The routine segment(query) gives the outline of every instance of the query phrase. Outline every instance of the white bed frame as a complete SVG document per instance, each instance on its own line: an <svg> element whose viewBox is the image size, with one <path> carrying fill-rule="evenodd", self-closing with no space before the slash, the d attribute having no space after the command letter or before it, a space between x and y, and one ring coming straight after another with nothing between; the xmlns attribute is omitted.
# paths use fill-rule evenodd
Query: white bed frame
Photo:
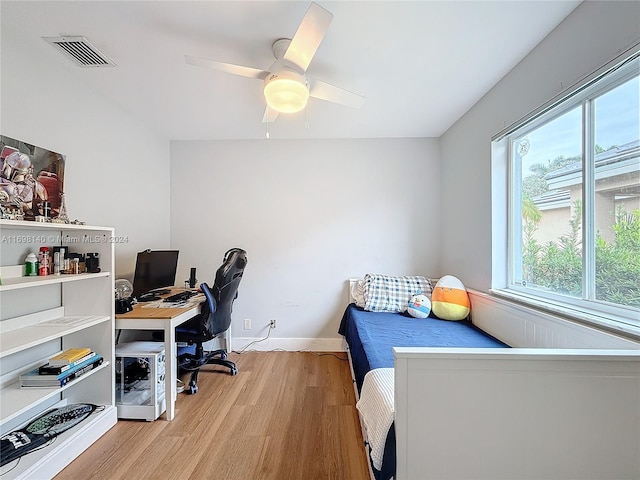
<svg viewBox="0 0 640 480"><path fill-rule="evenodd" d="M496 349L395 348L395 418L397 463L396 480L415 479L492 479L574 479L587 480L640 479L640 351L619 350Z"/></svg>
<svg viewBox="0 0 640 480"><path fill-rule="evenodd" d="M562 479L589 480L640 479L640 350L622 350L518 348L503 349L428 348L395 348L395 422L397 465L395 480L525 480Z"/></svg>

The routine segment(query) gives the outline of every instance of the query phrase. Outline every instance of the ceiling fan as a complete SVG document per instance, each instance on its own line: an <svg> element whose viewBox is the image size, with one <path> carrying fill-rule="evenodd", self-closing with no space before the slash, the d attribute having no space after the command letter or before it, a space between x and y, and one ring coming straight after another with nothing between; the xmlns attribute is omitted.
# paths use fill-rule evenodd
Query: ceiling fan
<svg viewBox="0 0 640 480"><path fill-rule="evenodd" d="M305 108L309 97L316 98L340 104L358 108L363 105L365 98L359 95L307 76L306 72L324 36L333 17L332 13L315 3L311 3L306 13L292 39L282 38L275 41L271 47L276 60L267 70L226 63L204 58L185 55L186 64L205 67L233 74L262 80L264 84L263 90L267 105L262 122L273 122L280 113L295 113Z"/></svg>

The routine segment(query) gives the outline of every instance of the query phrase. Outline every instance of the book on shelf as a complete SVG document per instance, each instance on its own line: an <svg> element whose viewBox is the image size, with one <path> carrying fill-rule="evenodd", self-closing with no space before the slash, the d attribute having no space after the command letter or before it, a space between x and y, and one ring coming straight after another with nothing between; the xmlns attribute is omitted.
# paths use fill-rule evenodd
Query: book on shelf
<svg viewBox="0 0 640 480"><path fill-rule="evenodd" d="M22 387L60 387L65 385L69 382L78 378L84 374L102 364L104 359L101 355L97 354L88 360L58 375L41 375L39 372L39 367L33 369L20 375L20 382Z"/></svg>
<svg viewBox="0 0 640 480"><path fill-rule="evenodd" d="M49 359L49 365L54 366L68 365L71 363L79 360L90 353L92 352L91 348L85 347L79 348L71 348L64 351L59 354L54 356Z"/></svg>
<svg viewBox="0 0 640 480"><path fill-rule="evenodd" d="M39 368L39 375L58 375L66 371L83 363L96 355L95 351L90 353L79 359L66 365L62 365L58 366L48 363L40 367Z"/></svg>

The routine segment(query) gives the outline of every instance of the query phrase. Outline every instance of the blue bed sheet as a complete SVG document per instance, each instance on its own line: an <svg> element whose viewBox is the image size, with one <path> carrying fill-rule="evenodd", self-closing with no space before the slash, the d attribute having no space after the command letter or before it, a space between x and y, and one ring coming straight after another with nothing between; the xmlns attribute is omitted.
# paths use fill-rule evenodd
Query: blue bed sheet
<svg viewBox="0 0 640 480"><path fill-rule="evenodd" d="M393 347L434 347L509 348L507 345L482 331L468 321L448 321L435 318L417 319L403 313L373 312L366 311L354 304L350 304L345 311L338 332L343 335L349 347L357 389L361 391L363 380L367 372L376 368L394 368ZM395 475L396 458L395 453L395 430L392 424L385 447L381 471L372 468L376 480L387 480Z"/></svg>
<svg viewBox="0 0 640 480"><path fill-rule="evenodd" d="M470 321L448 321L435 318L417 319L403 313L369 312L358 307L354 304L350 304L344 313L339 331L345 338L350 350L358 391L360 391L365 374L371 369L380 368L390 368L394 367L393 347L438 347L503 348L508 346L474 326Z"/></svg>

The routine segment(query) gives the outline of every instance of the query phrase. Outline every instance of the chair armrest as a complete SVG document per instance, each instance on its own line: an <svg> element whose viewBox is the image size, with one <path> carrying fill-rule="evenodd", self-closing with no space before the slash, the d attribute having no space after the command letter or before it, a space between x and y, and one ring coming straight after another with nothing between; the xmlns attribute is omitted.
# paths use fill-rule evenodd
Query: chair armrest
<svg viewBox="0 0 640 480"><path fill-rule="evenodd" d="M200 288L205 296L209 304L210 310L211 313L215 312L217 307L217 304L215 298L214 298L210 288L207 284L203 282L200 286Z"/></svg>

